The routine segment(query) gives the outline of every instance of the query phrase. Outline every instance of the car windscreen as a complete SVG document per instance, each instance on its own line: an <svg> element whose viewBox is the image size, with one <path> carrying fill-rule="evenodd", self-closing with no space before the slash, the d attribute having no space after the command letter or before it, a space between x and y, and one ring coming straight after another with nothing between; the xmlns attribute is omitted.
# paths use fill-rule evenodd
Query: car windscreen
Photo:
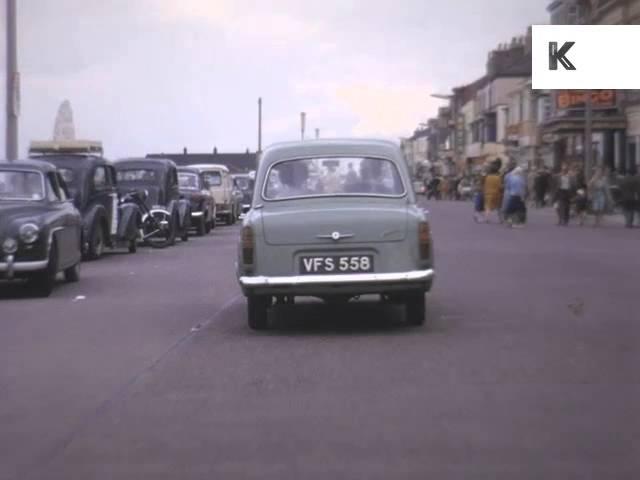
<svg viewBox="0 0 640 480"><path fill-rule="evenodd" d="M183 172L179 172L178 177L179 185L180 189L191 190L198 190L198 178L197 174L193 173Z"/></svg>
<svg viewBox="0 0 640 480"><path fill-rule="evenodd" d="M222 183L222 177L220 173L218 172L205 172L204 175L205 180L211 187L220 186Z"/></svg>
<svg viewBox="0 0 640 480"><path fill-rule="evenodd" d="M378 158L360 157L331 157L329 158L309 158L289 160L274 164L270 169L266 177L263 193L265 200L279 200L289 198L328 196L404 196L406 189L396 166L391 160Z"/></svg>
<svg viewBox="0 0 640 480"><path fill-rule="evenodd" d="M118 169L117 174L117 179L118 183L155 183L158 179L158 173L152 169L147 169L138 168L134 169Z"/></svg>
<svg viewBox="0 0 640 480"><path fill-rule="evenodd" d="M11 170L0 170L0 200L43 200L45 195L44 188L44 182L42 174L38 172Z"/></svg>

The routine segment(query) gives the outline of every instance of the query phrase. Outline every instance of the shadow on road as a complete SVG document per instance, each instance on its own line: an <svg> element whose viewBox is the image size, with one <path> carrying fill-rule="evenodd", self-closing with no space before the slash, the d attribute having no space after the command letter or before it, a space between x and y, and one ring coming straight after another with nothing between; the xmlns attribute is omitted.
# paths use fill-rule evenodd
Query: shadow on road
<svg viewBox="0 0 640 480"><path fill-rule="evenodd" d="M270 310L271 334L276 335L321 335L334 334L338 335L405 334L415 333L417 329L408 325L405 321L404 308L398 305L387 305L371 301L356 301L341 305L333 305L312 301L302 301L293 305L276 305Z"/></svg>

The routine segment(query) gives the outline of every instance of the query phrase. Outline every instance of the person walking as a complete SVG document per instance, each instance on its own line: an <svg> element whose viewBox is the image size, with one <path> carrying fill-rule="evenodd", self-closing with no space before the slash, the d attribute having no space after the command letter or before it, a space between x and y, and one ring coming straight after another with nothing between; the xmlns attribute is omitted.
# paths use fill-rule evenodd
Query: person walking
<svg viewBox="0 0 640 480"><path fill-rule="evenodd" d="M506 177L505 190L505 195L508 199L505 211L505 220L510 227L522 227L526 221L526 215L527 211L526 207L527 183L524 176L524 171L522 167L517 167Z"/></svg>
<svg viewBox="0 0 640 480"><path fill-rule="evenodd" d="M570 212L571 202L575 188L575 177L571 175L568 164L564 163L561 168L560 172L555 179L555 197L554 202L557 213L559 226L568 226L570 218Z"/></svg>
<svg viewBox="0 0 640 480"><path fill-rule="evenodd" d="M499 172L499 165L494 163L484 181L484 196L485 218L485 222L489 223L491 213L499 210L501 206L501 200L503 188L503 184L502 177Z"/></svg>
<svg viewBox="0 0 640 480"><path fill-rule="evenodd" d="M634 222L634 218L637 213L640 218L640 175L639 177L635 171L624 176L620 183L621 204L625 219L625 228L633 228Z"/></svg>
<svg viewBox="0 0 640 480"><path fill-rule="evenodd" d="M595 221L594 226L596 227L600 226L604 214L610 201L610 183L602 167L598 166L589 182L588 187L592 203L592 210L595 216Z"/></svg>

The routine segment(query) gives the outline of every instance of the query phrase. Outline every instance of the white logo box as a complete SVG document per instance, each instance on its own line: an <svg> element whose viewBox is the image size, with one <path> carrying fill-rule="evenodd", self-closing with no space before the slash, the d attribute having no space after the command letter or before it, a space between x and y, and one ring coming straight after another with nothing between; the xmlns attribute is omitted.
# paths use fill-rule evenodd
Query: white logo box
<svg viewBox="0 0 640 480"><path fill-rule="evenodd" d="M532 30L532 89L640 89L640 25L533 25ZM551 70L549 47L551 42L557 42L557 48L561 49L565 42L576 42L565 56L576 69L567 71L562 64L558 63L557 70Z"/></svg>

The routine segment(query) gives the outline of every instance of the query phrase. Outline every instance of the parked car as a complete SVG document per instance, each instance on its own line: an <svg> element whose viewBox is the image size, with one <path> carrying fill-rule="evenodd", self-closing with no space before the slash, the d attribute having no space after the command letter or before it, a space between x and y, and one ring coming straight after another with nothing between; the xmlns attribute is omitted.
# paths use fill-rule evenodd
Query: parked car
<svg viewBox="0 0 640 480"><path fill-rule="evenodd" d="M21 161L0 164L0 279L27 278L38 295L47 296L52 292L58 272L64 272L65 279L71 283L79 280L81 253L81 234L82 224L81 215L72 202L63 180L54 165L44 162Z"/></svg>
<svg viewBox="0 0 640 480"><path fill-rule="evenodd" d="M209 189L209 186L204 177L204 173L192 168L186 167L178 167L178 176L180 192L190 203L191 211L191 226L195 228L199 237L208 234L216 225L216 207L214 199Z"/></svg>
<svg viewBox="0 0 640 480"><path fill-rule="evenodd" d="M237 188L242 192L241 209L242 213L245 214L250 210L253 196L253 191L255 183L254 179L255 177L249 174L236 174L231 176L232 177Z"/></svg>
<svg viewBox="0 0 640 480"><path fill-rule="evenodd" d="M135 253L137 244L140 211L135 205L120 203L117 189L115 168L112 163L101 156L98 152L94 153L82 149L82 142L59 144L51 141L47 150L45 142L35 142L39 148L30 148L30 155L33 159L45 161L55 165L65 181L76 207L81 213L83 221L83 257L87 260L95 260L102 256L106 248L127 248L130 253Z"/></svg>
<svg viewBox="0 0 640 480"><path fill-rule="evenodd" d="M403 303L406 307L407 319L410 324L419 325L425 321L425 295L431 288L434 277L433 243L427 214L417 206L409 174L400 149L393 142L370 140L322 140L316 141L277 144L264 151L256 177L256 197L252 208L244 219L238 251L237 278L248 303L248 325L255 330L267 328L267 313L275 298L279 303L294 303L297 296L314 296L330 302L345 302L364 294L378 294L383 301ZM310 171L320 171L324 174L314 186L309 181Z"/></svg>
<svg viewBox="0 0 640 480"><path fill-rule="evenodd" d="M129 159L122 159L115 162L118 190L120 195L124 196L132 192L144 193L144 201L153 216L162 227L161 231L155 232L159 237L164 237L169 245L174 244L176 237L180 237L184 242L188 240L191 213L190 202L181 195L179 189L178 174L176 165L172 160L166 159L131 158ZM144 237L148 237L149 232L142 232ZM146 220L143 215L142 221Z"/></svg>
<svg viewBox="0 0 640 480"><path fill-rule="evenodd" d="M228 226L236 222L238 215L235 210L233 194L233 185L230 173L227 167L223 165L211 164L198 164L196 165L189 165L189 168L195 169L202 173L215 200L217 218L223 220Z"/></svg>

